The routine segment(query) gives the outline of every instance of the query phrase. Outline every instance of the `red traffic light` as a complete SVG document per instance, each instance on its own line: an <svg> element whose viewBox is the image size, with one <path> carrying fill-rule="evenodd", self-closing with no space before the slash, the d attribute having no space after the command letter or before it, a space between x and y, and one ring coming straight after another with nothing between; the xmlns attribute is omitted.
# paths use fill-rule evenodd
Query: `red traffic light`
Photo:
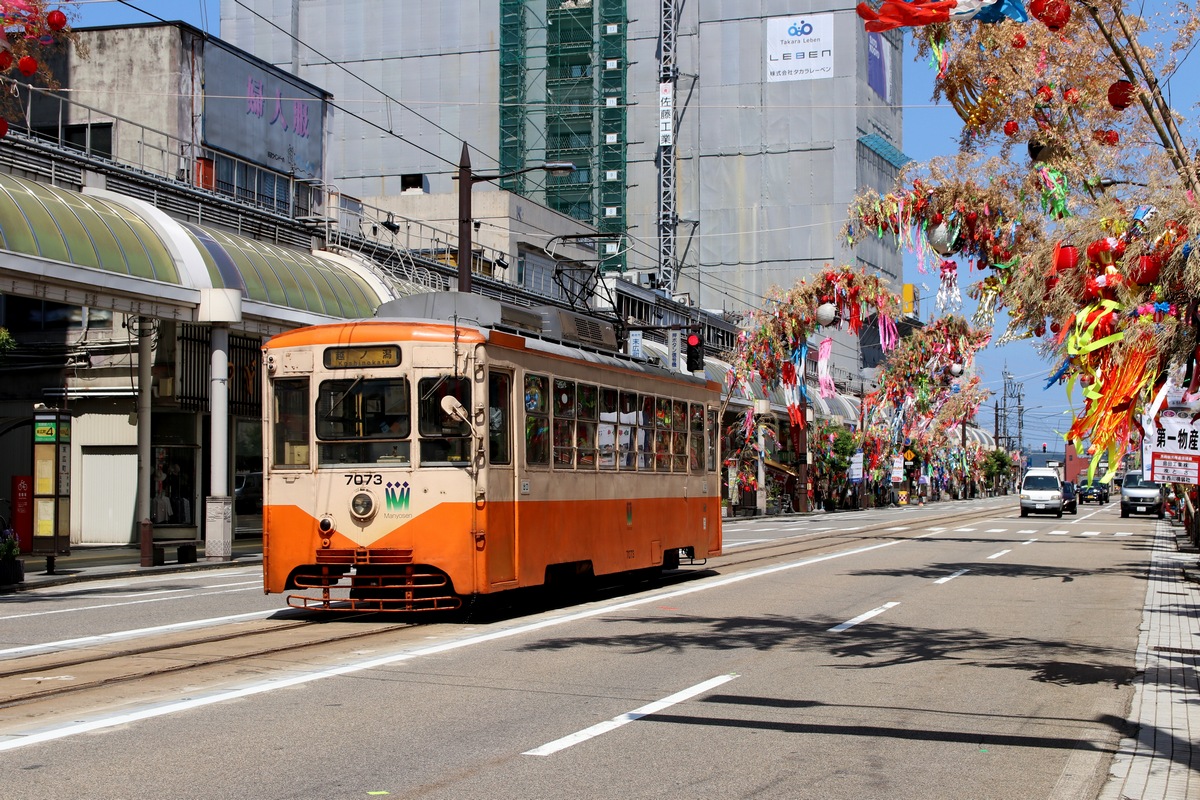
<svg viewBox="0 0 1200 800"><path fill-rule="evenodd" d="M686 343L689 348L698 347L701 343L701 339L699 334L694 333L690 333L687 337Z"/></svg>

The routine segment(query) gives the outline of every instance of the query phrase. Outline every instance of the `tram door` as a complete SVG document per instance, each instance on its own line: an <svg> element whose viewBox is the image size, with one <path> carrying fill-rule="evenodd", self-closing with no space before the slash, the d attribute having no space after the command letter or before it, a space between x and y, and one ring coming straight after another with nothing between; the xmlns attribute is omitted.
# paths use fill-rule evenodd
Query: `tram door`
<svg viewBox="0 0 1200 800"><path fill-rule="evenodd" d="M488 372L487 403L487 454L486 523L484 552L487 566L487 578L490 585L501 585L516 581L516 484L513 421L513 376L511 372L492 370Z"/></svg>

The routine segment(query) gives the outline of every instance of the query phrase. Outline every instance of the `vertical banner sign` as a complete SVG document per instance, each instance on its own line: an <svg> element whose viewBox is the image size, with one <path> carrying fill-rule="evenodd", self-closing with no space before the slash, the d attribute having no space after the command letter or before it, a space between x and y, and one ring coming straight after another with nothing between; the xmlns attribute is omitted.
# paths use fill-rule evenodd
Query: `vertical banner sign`
<svg viewBox="0 0 1200 800"><path fill-rule="evenodd" d="M659 96L659 147L667 147L673 145L673 137L674 121L673 117L674 83L660 83Z"/></svg>
<svg viewBox="0 0 1200 800"><path fill-rule="evenodd" d="M882 100L890 104L892 100L891 93L891 48L880 33L870 31L867 35L867 70L868 84Z"/></svg>
<svg viewBox="0 0 1200 800"><path fill-rule="evenodd" d="M71 431L71 416L57 411L35 413L33 444L33 506L32 555L69 555L70 525Z"/></svg>
<svg viewBox="0 0 1200 800"><path fill-rule="evenodd" d="M852 457L849 472L849 478L852 483L858 483L862 481L863 477L863 465L864 455L862 451L858 450Z"/></svg>
<svg viewBox="0 0 1200 800"><path fill-rule="evenodd" d="M891 475L891 481L894 483L902 483L904 480L904 459L902 455L893 456Z"/></svg>
<svg viewBox="0 0 1200 800"><path fill-rule="evenodd" d="M795 16L768 18L766 22L766 76L768 82L812 80L834 77L833 47L834 43L834 13Z"/></svg>
<svg viewBox="0 0 1200 800"><path fill-rule="evenodd" d="M628 342L628 354L635 359L644 359L645 355L643 345L643 331L630 331Z"/></svg>
<svg viewBox="0 0 1200 800"><path fill-rule="evenodd" d="M1142 442L1144 470L1152 480L1163 483L1200 484L1200 424L1193 424L1190 411L1180 413L1172 410L1166 410L1159 415L1158 424L1151 417L1143 417L1142 421L1145 434Z"/></svg>
<svg viewBox="0 0 1200 800"><path fill-rule="evenodd" d="M682 332L679 330L669 330L667 333L668 347L668 367L671 371L678 372L684 372L684 360L682 357Z"/></svg>

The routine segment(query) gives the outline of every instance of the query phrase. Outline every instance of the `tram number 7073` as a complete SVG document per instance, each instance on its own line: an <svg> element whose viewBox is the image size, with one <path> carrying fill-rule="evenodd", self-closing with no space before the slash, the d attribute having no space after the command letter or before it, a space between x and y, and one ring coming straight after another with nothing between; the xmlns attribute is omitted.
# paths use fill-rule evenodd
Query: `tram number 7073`
<svg viewBox="0 0 1200 800"><path fill-rule="evenodd" d="M348 473L343 476L346 478L346 485L362 486L375 485L382 485L383 481L383 475L375 473Z"/></svg>

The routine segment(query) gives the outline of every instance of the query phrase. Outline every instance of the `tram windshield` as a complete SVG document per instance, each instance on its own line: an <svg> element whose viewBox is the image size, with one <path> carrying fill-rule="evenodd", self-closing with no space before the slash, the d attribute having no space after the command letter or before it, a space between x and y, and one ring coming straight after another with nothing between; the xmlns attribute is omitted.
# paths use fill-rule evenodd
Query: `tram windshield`
<svg viewBox="0 0 1200 800"><path fill-rule="evenodd" d="M411 450L411 412L409 380L404 377L369 379L360 377L323 381L319 387L316 410L319 466L389 462L409 463Z"/></svg>

